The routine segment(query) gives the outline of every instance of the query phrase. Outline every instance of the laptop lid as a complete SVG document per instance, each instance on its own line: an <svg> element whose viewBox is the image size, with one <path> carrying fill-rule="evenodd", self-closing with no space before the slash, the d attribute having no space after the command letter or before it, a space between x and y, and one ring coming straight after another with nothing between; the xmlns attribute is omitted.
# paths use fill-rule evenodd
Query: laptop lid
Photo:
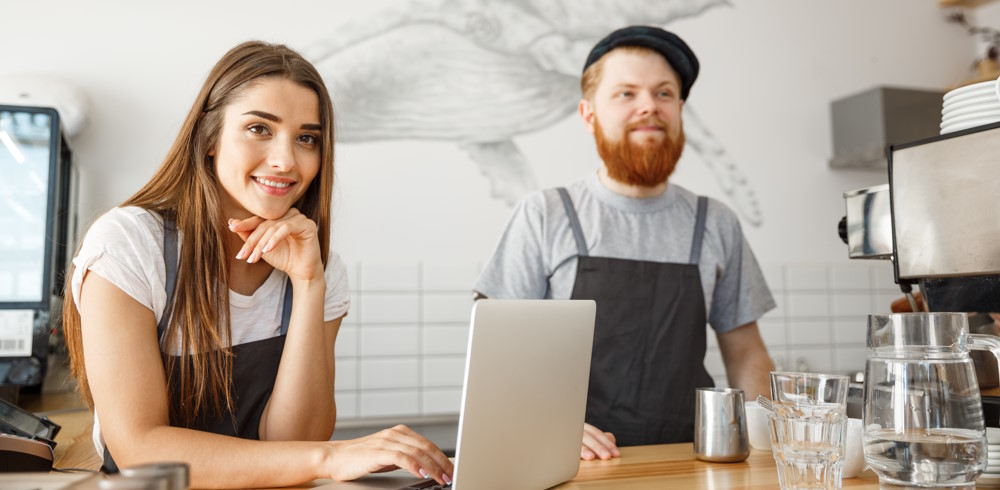
<svg viewBox="0 0 1000 490"><path fill-rule="evenodd" d="M590 300L503 300L483 299L473 305L460 414L454 480L454 489L544 489L573 478L578 473L592 350L596 303ZM398 471L383 475L374 475L351 482L333 483L321 488L402 488L418 480Z"/></svg>

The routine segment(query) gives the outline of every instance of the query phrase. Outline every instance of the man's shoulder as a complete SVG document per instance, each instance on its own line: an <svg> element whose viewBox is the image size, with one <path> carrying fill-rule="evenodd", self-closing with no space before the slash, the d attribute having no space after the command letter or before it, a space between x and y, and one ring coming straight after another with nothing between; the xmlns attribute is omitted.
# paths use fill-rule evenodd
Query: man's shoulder
<svg viewBox="0 0 1000 490"><path fill-rule="evenodd" d="M563 199L560 194L560 189L565 189L572 203L577 203L587 191L586 185L582 179L565 185L547 188L534 191L526 195L518 202L517 207L524 211L539 214L543 217L556 213L563 213L564 205Z"/></svg>
<svg viewBox="0 0 1000 490"><path fill-rule="evenodd" d="M671 184L678 200L691 210L692 214L696 213L698 198L705 197L708 203L707 205L706 226L731 227L739 224L738 215L727 204L720 200L710 196L703 196L693 192L679 185Z"/></svg>
<svg viewBox="0 0 1000 490"><path fill-rule="evenodd" d="M591 192L588 186L586 178L581 178L563 185L548 188L533 192L528 196L534 204L552 209L555 205L557 209L562 210L564 205L560 190L565 190L571 202L575 205L585 198Z"/></svg>

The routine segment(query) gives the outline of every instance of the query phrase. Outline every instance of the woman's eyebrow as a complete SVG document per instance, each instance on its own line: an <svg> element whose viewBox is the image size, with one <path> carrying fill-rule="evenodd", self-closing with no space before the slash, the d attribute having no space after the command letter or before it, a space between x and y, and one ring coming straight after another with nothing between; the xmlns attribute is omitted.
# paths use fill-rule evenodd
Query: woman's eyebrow
<svg viewBox="0 0 1000 490"><path fill-rule="evenodd" d="M279 123L281 122L281 118L275 115L262 111L254 110L250 110L242 115L253 115L274 122Z"/></svg>
<svg viewBox="0 0 1000 490"><path fill-rule="evenodd" d="M281 123L281 118L275 115L271 114L267 112L257 110L253 110L245 113L242 115L251 115L255 116L277 123ZM318 131L322 129L322 125L314 123L310 124L308 123L300 125L300 129L307 130L313 130Z"/></svg>

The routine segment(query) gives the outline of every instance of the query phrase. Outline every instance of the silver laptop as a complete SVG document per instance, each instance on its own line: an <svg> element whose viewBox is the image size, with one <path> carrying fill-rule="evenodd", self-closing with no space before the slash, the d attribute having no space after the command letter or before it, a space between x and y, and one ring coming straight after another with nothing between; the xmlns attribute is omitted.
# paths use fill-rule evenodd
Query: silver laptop
<svg viewBox="0 0 1000 490"><path fill-rule="evenodd" d="M476 302L473 308L458 431L453 488L457 490L522 489L544 489L573 478L578 473L592 349L596 304L590 300L499 300L485 299ZM399 489L417 487L424 481L401 471L369 476L351 482L333 483L319 487L333 489Z"/></svg>

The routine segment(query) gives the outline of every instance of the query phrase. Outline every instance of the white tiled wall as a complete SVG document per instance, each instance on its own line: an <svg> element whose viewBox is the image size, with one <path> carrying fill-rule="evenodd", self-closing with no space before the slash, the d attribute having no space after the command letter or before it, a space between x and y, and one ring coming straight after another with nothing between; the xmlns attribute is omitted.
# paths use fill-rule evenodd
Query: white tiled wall
<svg viewBox="0 0 1000 490"><path fill-rule="evenodd" d="M471 289L479 270L477 263L465 266L429 264L362 264L349 267L352 295L352 307L342 326L337 342L337 370L336 391L339 419L424 416L426 415L456 414L459 408L472 302Z"/></svg>
<svg viewBox="0 0 1000 490"><path fill-rule="evenodd" d="M479 265L422 264L357 264L349 268L352 291L352 308L342 327L337 343L337 400L340 419L426 416L458 413L472 301L471 292ZM865 323L868 313L889 311L889 303L901 296L892 278L891 264L880 261L856 261L833 264L799 263L767 263L761 265L778 306L758 321L762 337L779 368L831 372L850 372L863 369L865 356ZM709 329L705 366L719 385L726 385L725 370L713 331Z"/></svg>
<svg viewBox="0 0 1000 490"><path fill-rule="evenodd" d="M864 370L866 318L869 313L889 311L891 302L903 296L893 280L892 264L884 261L852 261L846 263L826 264L804 263L778 263L762 264L762 268L778 306L757 322L764 341L778 369L817 371L840 373ZM725 371L713 332L709 328L706 367L718 385L726 385Z"/></svg>

